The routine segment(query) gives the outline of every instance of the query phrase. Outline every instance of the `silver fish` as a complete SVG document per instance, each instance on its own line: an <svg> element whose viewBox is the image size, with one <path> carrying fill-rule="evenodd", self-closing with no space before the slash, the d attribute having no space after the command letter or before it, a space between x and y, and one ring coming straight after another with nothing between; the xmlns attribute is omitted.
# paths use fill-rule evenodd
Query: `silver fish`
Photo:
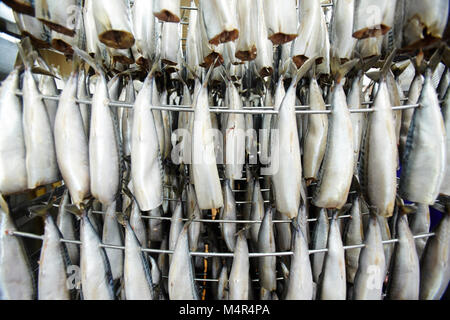
<svg viewBox="0 0 450 320"><path fill-rule="evenodd" d="M163 237L162 232L163 232L162 227L162 220L158 219L147 219L149 220L148 225L148 230L149 234L148 238L150 242L155 241L162 241ZM153 217L161 217L163 214L162 207L160 206L156 208L151 210L150 211L149 215Z"/></svg>
<svg viewBox="0 0 450 320"><path fill-rule="evenodd" d="M0 194L0 253L2 257L0 260L0 300L32 300L35 296L35 291L32 272L21 238L9 234L17 230L6 203Z"/></svg>
<svg viewBox="0 0 450 320"><path fill-rule="evenodd" d="M198 208L196 196L193 184L189 184L186 186L187 194L187 215L188 219L202 219L202 212ZM191 251L197 251L202 224L201 222L192 221L189 227L189 242Z"/></svg>
<svg viewBox="0 0 450 320"><path fill-rule="evenodd" d="M409 224L411 232L415 235L419 234L428 233L430 230L430 214L428 205L421 204L417 204L417 210L409 220ZM421 259L424 250L427 242L429 238L419 238L415 240L415 244L419 260Z"/></svg>
<svg viewBox="0 0 450 320"><path fill-rule="evenodd" d="M326 248L328 240L329 228L329 221L327 211L327 209L321 208L318 213L317 220L315 224L313 232L312 245L312 249L314 250ZM312 263L313 277L315 284L319 283L320 276L322 272L325 255L325 252L320 252L312 255Z"/></svg>
<svg viewBox="0 0 450 320"><path fill-rule="evenodd" d="M91 55L94 56L100 55L99 41L97 32L95 19L94 12L94 4L95 0L85 0L83 9L83 13L84 31L86 39L86 52Z"/></svg>
<svg viewBox="0 0 450 320"><path fill-rule="evenodd" d="M346 246L353 245L361 244L363 241L363 228L361 210L360 202L363 200L359 196L354 199L352 203L351 214L350 220L347 222L346 229L344 233L344 242ZM356 248L354 249L349 249L345 251L346 268L347 282L354 283L355 275L358 269L358 263L360 255L361 248Z"/></svg>
<svg viewBox="0 0 450 320"><path fill-rule="evenodd" d="M219 208L223 206L223 200L218 172L217 170L211 119L208 103L207 83L205 82L197 94L194 101L194 122L192 136L192 152L193 162L192 166L195 189L199 208L202 210L206 209Z"/></svg>
<svg viewBox="0 0 450 320"><path fill-rule="evenodd" d="M123 108L121 118L122 137L123 151L125 157L131 156L132 133L133 117L133 108ZM125 101L131 103L135 104L135 91L132 80L129 80L126 86L126 94Z"/></svg>
<svg viewBox="0 0 450 320"><path fill-rule="evenodd" d="M177 201L176 203L176 207L172 214L170 227L169 238L169 247L168 245L169 250L173 250L176 246L177 240L183 228L184 224L182 220L182 214L183 214L181 201ZM169 256L169 261L171 261L172 256Z"/></svg>
<svg viewBox="0 0 450 320"><path fill-rule="evenodd" d="M276 252L275 241L272 218L274 209L270 208L265 212L259 231L258 240L258 252L265 253L272 253ZM276 290L276 256L265 256L259 258L259 268L260 285L264 288L270 292Z"/></svg>
<svg viewBox="0 0 450 320"><path fill-rule="evenodd" d="M133 34L135 39L136 50L141 54L143 59L153 61L156 53L156 36L155 29L156 19L152 14L153 6L155 2L154 0L138 0L134 2L132 9ZM145 62L137 60L137 63L142 64Z"/></svg>
<svg viewBox="0 0 450 320"><path fill-rule="evenodd" d="M89 148L87 138L84 129L83 120L80 109L75 100L76 98L78 79L78 72L72 72L61 95L55 120L55 129L54 131L56 152L59 168L65 183L69 190L73 203L79 207L86 196L90 193Z"/></svg>
<svg viewBox="0 0 450 320"><path fill-rule="evenodd" d="M39 93L34 79L30 69L26 67L23 83L23 131L25 140L26 152L27 183L29 189L33 189L39 186L52 183L58 180L58 167L56 157L54 139L50 121L44 104Z"/></svg>
<svg viewBox="0 0 450 320"><path fill-rule="evenodd" d="M198 18L198 10L191 10L189 17L187 36L186 43L186 62L189 67L188 70L188 79L192 79L195 75L191 73L199 74L200 69L199 65L202 61L201 50L200 45L201 37L199 33ZM191 0L190 7L196 8L195 0ZM183 93L183 99L185 96Z"/></svg>
<svg viewBox="0 0 450 320"><path fill-rule="evenodd" d="M236 220L236 205L233 193L231 189L230 182L229 180L226 180L224 184L223 190L224 206L221 210L221 220ZM229 251L233 252L235 248L235 244L236 238L235 239L236 229L236 223L221 223L220 225L223 239L224 239L226 244Z"/></svg>
<svg viewBox="0 0 450 320"><path fill-rule="evenodd" d="M393 256L394 260L392 266L388 292L388 298L392 300L418 300L419 296L420 278L420 267L414 240L413 236L408 226L407 216L403 214L397 219L397 233L399 240L395 247L395 251Z"/></svg>
<svg viewBox="0 0 450 320"><path fill-rule="evenodd" d="M247 241L244 233L240 232L237 236L236 244L232 266L231 271L229 277L229 293L228 300L245 300L250 299L249 296L250 289L249 284L250 280L249 273L249 255Z"/></svg>
<svg viewBox="0 0 450 320"><path fill-rule="evenodd" d="M402 162L402 170L400 178L399 193L401 197L410 201L426 204L433 204L438 196L440 187L444 177L446 160L446 134L442 114L440 111L439 104L436 92L431 83L431 73L428 69L419 102L420 107L415 109L406 144L406 150ZM426 189L420 188L425 182L428 186Z"/></svg>
<svg viewBox="0 0 450 320"><path fill-rule="evenodd" d="M446 168L444 177L440 187L440 194L447 195L445 196L450 196L450 89L448 89L446 94L444 98L444 102L442 105L441 109L443 116L445 127L446 137L445 144L447 159L445 166Z"/></svg>
<svg viewBox="0 0 450 320"><path fill-rule="evenodd" d="M124 281L125 295L127 300L151 300L155 299L155 294L153 288L153 282L150 267L146 255L141 250L142 246L138 239L129 222L127 220L125 230L125 240L124 263Z"/></svg>
<svg viewBox="0 0 450 320"><path fill-rule="evenodd" d="M189 253L188 232L189 225L185 224L178 237L173 253L168 276L168 288L169 298L172 300L200 300L194 278L195 274L191 258ZM179 289L183 287L183 291Z"/></svg>
<svg viewBox="0 0 450 320"><path fill-rule="evenodd" d="M150 107L152 104L152 96L153 86L156 85L151 75L146 78L143 86L136 99L133 112L132 140L131 147L131 173L133 184L134 194L141 210L146 211L154 209L162 204L162 188L162 166L158 141L158 137L154 119Z"/></svg>
<svg viewBox="0 0 450 320"><path fill-rule="evenodd" d="M86 70L82 68L79 72L78 82L77 89L77 98L81 100L87 100L91 97L88 94L87 81ZM84 129L86 137L89 137L91 110L90 106L87 104L81 104L80 102L79 106L83 122Z"/></svg>
<svg viewBox="0 0 450 320"><path fill-rule="evenodd" d="M1 84L0 91L0 124L2 128L2 133L0 136L0 193L6 195L23 191L27 189L26 153L22 119L23 115L21 102L14 92L17 91L19 82L19 69L14 69Z"/></svg>
<svg viewBox="0 0 450 320"><path fill-rule="evenodd" d="M441 298L445 292L449 282L450 273L449 264L449 245L450 241L449 237L450 233L450 216L447 208L447 210L435 231L435 236L429 239L426 246L423 254L421 263L420 292L419 296L421 300L437 300Z"/></svg>
<svg viewBox="0 0 450 320"><path fill-rule="evenodd" d="M332 111L328 119L329 123L327 137L327 145L322 165L319 172L319 177L317 186L313 195L312 203L316 206L326 208L334 208L341 209L346 202L352 179L354 166L353 145L353 132L350 114L347 104L345 95L342 83L337 83L331 93L330 101Z"/></svg>
<svg viewBox="0 0 450 320"><path fill-rule="evenodd" d="M294 231L293 250L294 253L291 259L291 266L289 274L289 280L286 297L287 300L313 300L313 279L311 265L310 261L307 240L300 228Z"/></svg>
<svg viewBox="0 0 450 320"><path fill-rule="evenodd" d="M82 243L80 249L80 257L81 279L83 298L86 300L115 300L114 296L112 278L109 260L104 248L100 246L101 240L86 214L83 214L80 225L80 239Z"/></svg>
<svg viewBox="0 0 450 320"><path fill-rule="evenodd" d="M123 245L123 231L116 217L116 201L106 207L104 218L102 236L102 242L106 244L116 245L121 246ZM113 280L119 279L123 274L123 252L124 251L110 248L105 249L110 265Z"/></svg>
<svg viewBox="0 0 450 320"><path fill-rule="evenodd" d="M366 117L364 113L351 113L351 117L353 132L353 143L354 157L355 171L356 173L359 158L360 154L361 144L363 135L363 131L366 124ZM361 89L361 77L359 76L353 80L351 88L347 96L347 102L349 109L359 109L363 108L362 104Z"/></svg>
<svg viewBox="0 0 450 320"><path fill-rule="evenodd" d="M297 27L298 21L297 17L296 2L295 0L286 0L281 2L273 0L264 0L263 3L265 20L267 29L268 37L273 43L274 45L286 43L291 41L297 37Z"/></svg>
<svg viewBox="0 0 450 320"><path fill-rule="evenodd" d="M133 201L132 208L129 220L130 225L133 230L136 237L143 248L147 247L147 234L146 226L143 221L141 212L139 206L136 201Z"/></svg>
<svg viewBox="0 0 450 320"><path fill-rule="evenodd" d="M160 52L161 56L161 61L166 64L173 66L177 65L177 61L178 53L180 49L180 25L175 23L164 22L162 25L161 50Z"/></svg>
<svg viewBox="0 0 450 320"><path fill-rule="evenodd" d="M62 235L51 215L47 213L45 220L44 237L41 250L39 264L38 289L38 300L71 300L70 291L68 285L67 267L71 264L65 245L62 241L61 243Z"/></svg>
<svg viewBox="0 0 450 320"><path fill-rule="evenodd" d="M256 23L256 17L257 9L255 6L256 2L250 0L236 1L237 5L236 9L239 21L239 31L240 35L237 42L236 53L237 58L243 61L248 61L253 60L257 57L256 40L256 33L254 33L258 30L254 27Z"/></svg>
<svg viewBox="0 0 450 320"><path fill-rule="evenodd" d="M53 77L41 75L38 84L38 88L42 95L54 96L58 95L58 91L56 85L55 80ZM52 131L54 128L55 119L58 107L58 101L44 100L48 115L51 125Z"/></svg>
<svg viewBox="0 0 450 320"><path fill-rule="evenodd" d="M345 255L341 236L339 229L337 217L337 213L334 213L331 223L329 232L327 248L328 248L324 261L323 269L321 277L320 292L320 300L345 300L346 296L346 280L345 259Z"/></svg>
<svg viewBox="0 0 450 320"><path fill-rule="evenodd" d="M360 177L363 188L366 192L368 204L377 208L378 214L387 217L392 216L394 208L397 182L396 175L398 160L398 153L394 122L390 99L386 81L382 79L377 92L373 106L374 111L369 116L368 123L361 151Z"/></svg>
<svg viewBox="0 0 450 320"><path fill-rule="evenodd" d="M251 211L249 216L247 219L254 221L262 221L264 216L264 200L262 195L260 186L259 179L255 179L253 186L253 193L251 201ZM250 237L255 247L257 246L259 232L261 225L260 223L252 223L250 226Z"/></svg>
<svg viewBox="0 0 450 320"><path fill-rule="evenodd" d="M97 81L96 88L92 100L89 146L90 186L91 194L103 204L108 206L113 202L119 187L119 150L117 144L112 112L109 106L109 96L105 78L102 74ZM102 159L109 159L106 162Z"/></svg>
<svg viewBox="0 0 450 320"><path fill-rule="evenodd" d="M317 114L313 115L308 115L308 126L304 142L302 163L304 176L307 181L313 181L317 179L320 166L322 162L325 152L327 140L328 124L328 119L326 114ZM322 93L315 78L312 78L310 83L309 92L309 105L311 110L326 110L325 103L322 96Z"/></svg>
<svg viewBox="0 0 450 320"><path fill-rule="evenodd" d="M217 300L228 300L228 294L229 292L228 285L229 287L228 280L227 266L223 265L220 274L218 283L219 281L218 287Z"/></svg>
<svg viewBox="0 0 450 320"><path fill-rule="evenodd" d="M70 204L69 192L67 188L64 192L59 205L58 213L56 223L58 228L62 234L63 238L70 240L76 240L75 219L74 215L70 213L66 210L66 206ZM65 243L71 263L75 265L79 265L79 245L71 243Z"/></svg>
<svg viewBox="0 0 450 320"><path fill-rule="evenodd" d="M15 11L13 11L14 19L21 34L26 37L30 38L31 42L35 48L50 48L50 32L48 28L40 21L34 17L26 14L22 14ZM6 1L3 2L6 3Z"/></svg>
<svg viewBox="0 0 450 320"><path fill-rule="evenodd" d="M384 241L391 240L392 238L391 232L389 226L387 218L379 215L377 215L377 217L380 227L382 235L382 240ZM391 264L391 259L393 255L394 249L394 244L384 244L383 248L384 248L385 261L386 265L386 273L389 269Z"/></svg>
<svg viewBox="0 0 450 320"><path fill-rule="evenodd" d="M386 266L380 226L378 220L375 216L371 216L369 222L368 228L366 230L364 244L365 245L361 250L358 266L354 280L353 297L354 300L382 300L382 289L385 276L385 272Z"/></svg>
<svg viewBox="0 0 450 320"><path fill-rule="evenodd" d="M257 55L255 61L255 67L260 76L264 77L272 75L274 67L273 64L273 46L272 42L269 38L264 13L264 5L262 1L257 1L256 5L257 13L256 17L257 21L256 28L256 45Z"/></svg>

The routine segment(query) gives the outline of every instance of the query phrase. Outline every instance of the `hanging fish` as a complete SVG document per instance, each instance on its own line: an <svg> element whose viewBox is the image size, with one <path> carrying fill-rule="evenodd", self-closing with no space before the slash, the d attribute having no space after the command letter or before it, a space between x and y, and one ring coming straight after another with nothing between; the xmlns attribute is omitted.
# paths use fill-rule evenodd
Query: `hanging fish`
<svg viewBox="0 0 450 320"><path fill-rule="evenodd" d="M75 0L64 0L64 2L51 0L34 0L35 14L36 18L41 21L51 29L71 37L75 35L76 22L79 17L79 11L78 9L79 1Z"/></svg>
<svg viewBox="0 0 450 320"><path fill-rule="evenodd" d="M436 92L431 83L431 71L428 70L425 77L425 81L419 101L420 107L415 109L411 125L409 129L405 153L402 160L402 170L400 178L399 195L403 198L410 201L426 204L433 204L438 196L439 190L445 174L446 154L446 148L445 144L446 134L442 114L440 110ZM428 186L426 189L420 188L424 183Z"/></svg>
<svg viewBox="0 0 450 320"><path fill-rule="evenodd" d="M161 49L160 53L162 62L169 65L177 65L177 59L180 48L180 26L179 24L164 22L162 25L161 45Z"/></svg>
<svg viewBox="0 0 450 320"><path fill-rule="evenodd" d="M66 207L70 205L70 200L69 193L68 189L65 189L60 202L57 217L56 224L61 233L63 238L69 240L77 240L77 234L75 226L75 218L73 214L69 213ZM70 260L72 264L77 265L79 264L79 245L71 243L66 243L65 245L67 249Z"/></svg>
<svg viewBox="0 0 450 320"><path fill-rule="evenodd" d="M156 52L156 42L157 42L155 30L155 26L156 22L155 18L152 14L153 6L155 2L159 2L161 1L149 0L138 0L134 2L131 13L133 25L133 36L134 34L136 48L145 60L151 61L155 58ZM137 64L144 64L144 61L137 60Z"/></svg>
<svg viewBox="0 0 450 320"><path fill-rule="evenodd" d="M180 0L154 0L153 5L153 13L160 21L167 22L176 23L180 22Z"/></svg>
<svg viewBox="0 0 450 320"><path fill-rule="evenodd" d="M351 115L353 134L354 163L355 167L354 171L357 175L357 169L360 153L362 140L367 118L364 113L360 113L353 112ZM362 75L360 74L353 80L352 85L349 92L347 96L347 103L350 110L357 110L363 108L362 103L362 96L361 83Z"/></svg>
<svg viewBox="0 0 450 320"><path fill-rule="evenodd" d="M257 57L256 38L256 31L257 31L254 27L256 23L256 15L257 11L255 6L255 2L250 0L237 1L237 5L236 9L239 21L239 29L240 35L237 42L236 57L243 61L248 61L253 60Z"/></svg>
<svg viewBox="0 0 450 320"><path fill-rule="evenodd" d="M243 232L239 232L237 236L236 244L231 271L229 277L229 289L228 300L250 300L249 293L251 289L249 285L250 280L249 273L249 255L247 241L245 236Z"/></svg>
<svg viewBox="0 0 450 320"><path fill-rule="evenodd" d="M258 252L263 253L272 254L276 252L275 241L272 218L274 209L270 208L265 211L264 217L261 223L258 236ZM270 292L275 291L277 286L276 275L276 256L272 255L268 255L259 258L258 270L259 270L260 285L264 288Z"/></svg>
<svg viewBox="0 0 450 320"><path fill-rule="evenodd" d="M224 184L223 191L224 205L221 209L221 216L220 214L222 220L237 220L236 213L236 204L231 188L229 180L226 180ZM230 252L234 252L236 237L235 239L236 229L236 223L221 223L220 225L223 239L224 239L227 247Z"/></svg>
<svg viewBox="0 0 450 320"><path fill-rule="evenodd" d="M332 56L339 59L343 63L351 59L356 45L356 39L352 37L353 31L353 24L355 5L355 0L337 0L334 4L332 20L331 21L331 34L330 38L331 42L331 52Z"/></svg>
<svg viewBox="0 0 450 320"><path fill-rule="evenodd" d="M0 197L0 254L2 258L0 262L0 300L32 300L35 296L35 292L33 276L27 254L23 245L22 239L11 234L16 230L15 224L10 214L8 206L1 194Z"/></svg>
<svg viewBox="0 0 450 320"><path fill-rule="evenodd" d="M102 237L102 242L106 244L121 246L123 245L123 230L120 225L117 219L116 214L116 201L107 206L105 211L105 205L103 208L105 212L103 224ZM111 248L106 248L105 250L108 258L111 269L112 279L116 280L123 276L123 251Z"/></svg>
<svg viewBox="0 0 450 320"><path fill-rule="evenodd" d="M312 244L312 250L322 249L326 248L328 242L329 228L329 222L327 210L322 208L318 211L317 220L314 227L313 231ZM319 283L321 272L322 274L324 260L326 253L324 252L319 252L312 255L312 264L313 278L315 283L318 284Z"/></svg>
<svg viewBox="0 0 450 320"><path fill-rule="evenodd" d="M450 197L450 86L445 96L441 109L443 116L445 128L446 137L445 144L447 160L445 166L445 174L441 184L439 193Z"/></svg>
<svg viewBox="0 0 450 320"><path fill-rule="evenodd" d="M430 231L430 214L428 205L421 204L417 204L417 209L409 221L409 225L411 232L415 235L427 233ZM418 258L421 259L424 249L425 249L428 238L419 238L415 240L415 244L417 251Z"/></svg>
<svg viewBox="0 0 450 320"><path fill-rule="evenodd" d="M346 226L345 232L343 233L344 237L344 243L346 246L357 245L362 243L364 238L363 232L362 215L360 202L363 200L358 196L352 201L351 216ZM349 249L345 251L346 268L347 282L354 283L355 274L357 274L359 257L360 257L361 248L356 248L354 249Z"/></svg>
<svg viewBox="0 0 450 320"><path fill-rule="evenodd" d="M286 0L281 2L273 0L264 0L263 3L265 20L267 29L268 37L274 45L282 44L294 40L297 36L297 28L298 20L296 14L297 13L295 0Z"/></svg>
<svg viewBox="0 0 450 320"><path fill-rule="evenodd" d="M0 125L2 129L2 133L0 137L0 193L4 195L25 191L27 186L26 153L22 119L23 117L21 101L15 93L18 89L19 81L19 69L15 68L1 84L0 91Z"/></svg>
<svg viewBox="0 0 450 320"><path fill-rule="evenodd" d="M361 0L355 2L353 30L353 38L362 39L384 35L393 27L395 11L395 7L397 0L392 1L384 0Z"/></svg>
<svg viewBox="0 0 450 320"><path fill-rule="evenodd" d="M216 45L230 41L234 41L239 37L239 33L235 7L232 7L231 2L227 1L213 0L200 0L199 5L199 9L202 13L201 15L205 25L207 37L210 44Z"/></svg>
<svg viewBox="0 0 450 320"><path fill-rule="evenodd" d="M14 9L13 13L15 21L20 32L23 37L29 37L31 42L35 48L50 48L50 32L46 26L40 21L34 17L26 14L17 13ZM3 2L7 4L7 0ZM18 1L23 1L21 0L15 0Z"/></svg>
<svg viewBox="0 0 450 320"><path fill-rule="evenodd" d="M194 280L195 276L194 268L192 262L189 252L188 229L189 225L187 222L182 229L179 235L175 245L170 265L168 277L168 288L169 298L172 300L199 300L199 297L196 285Z"/></svg>

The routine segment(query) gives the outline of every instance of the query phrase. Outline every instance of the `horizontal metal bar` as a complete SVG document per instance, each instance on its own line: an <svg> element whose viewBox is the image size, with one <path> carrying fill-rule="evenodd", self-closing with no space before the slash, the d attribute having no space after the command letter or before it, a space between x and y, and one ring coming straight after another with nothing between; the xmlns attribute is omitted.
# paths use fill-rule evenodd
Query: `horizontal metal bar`
<svg viewBox="0 0 450 320"><path fill-rule="evenodd" d="M230 253L226 252L222 253L216 252L190 252L190 256L213 257L234 257L234 253ZM44 236L25 232L15 231L7 231L7 235L43 240ZM288 256L293 255L293 251L287 251L285 252L261 253L249 253L249 257L253 258L269 256ZM156 253L173 254L173 250L150 249L146 248L141 248L142 252ZM113 245L107 244L100 244L100 247L107 248L122 250L126 250L124 246ZM436 235L433 231L432 233L425 233L412 236L414 239L430 237ZM357 245L343 246L344 250L359 248L363 248L366 244L355 244ZM327 247L322 249L315 249L309 250L309 254L313 254L322 252L326 252L328 251ZM81 241L73 240L61 239L61 242L72 243L81 245ZM399 239L383 240L382 242L384 245L391 244L399 241Z"/></svg>
<svg viewBox="0 0 450 320"><path fill-rule="evenodd" d="M256 114L277 114L279 112L269 107L248 107L238 110L229 109L225 107L213 106L209 108L212 113ZM156 110L174 111L183 112L194 112L194 109L189 105L165 105L163 106L150 106L151 109ZM295 106L296 109L295 114L331 114L332 110L303 110L310 107L308 106ZM110 101L109 104L112 107L133 108L134 104L120 101ZM420 104L409 104L411 105L393 106L391 110L400 110L416 108ZM365 108L361 109L349 109L349 113L366 113L373 112L374 108ZM55 96L41 95L42 99L55 101L59 101L59 96ZM76 102L80 104L92 104L91 100L75 99ZM19 96L23 96L23 92L18 91L15 93Z"/></svg>
<svg viewBox="0 0 450 320"><path fill-rule="evenodd" d="M198 8L196 7L184 6L180 6L180 9L185 10L198 10ZM324 4L321 4L321 7L332 7L333 5L333 3L328 3Z"/></svg>

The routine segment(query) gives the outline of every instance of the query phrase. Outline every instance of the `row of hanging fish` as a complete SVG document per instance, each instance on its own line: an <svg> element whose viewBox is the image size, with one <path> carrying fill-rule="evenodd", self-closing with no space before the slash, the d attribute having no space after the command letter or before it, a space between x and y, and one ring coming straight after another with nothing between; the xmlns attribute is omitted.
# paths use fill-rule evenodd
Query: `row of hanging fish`
<svg viewBox="0 0 450 320"><path fill-rule="evenodd" d="M5 197L63 180L65 190L60 200L29 208L32 215L45 218L37 285L6 201L1 198L1 231L0 292L3 299L197 299L204 298L223 299L439 299L447 288L449 277L449 178L450 96L448 67L436 77L444 48L439 48L428 62L421 52L410 61L392 64L394 53L380 62L381 49L368 60L355 46L397 30L408 45L423 47L443 36L443 4L438 13L417 4L401 10L401 3L360 1L343 8L348 1L336 1L330 37L319 1L300 1L298 16L294 2L200 1L199 11L191 11L184 63L179 38L180 7L178 1L135 1L129 13L126 1L85 1L83 15L85 37L75 37L80 29L61 24L68 17L49 21L44 26L70 38L74 69L59 93L50 67L23 41L21 51L23 65L16 68L0 86L0 193ZM409 10L429 13L426 22L420 20L421 31L406 38L403 24L396 29L393 22L408 21L391 17L393 8L407 18ZM106 62L102 47L122 57L134 51L130 64L136 61L142 66L115 72ZM429 205L443 203L445 210L433 237L426 234L430 231ZM35 22L59 16L52 13L52 1L35 1ZM209 286L198 287L205 269L202 251L232 253L233 257L208 257L206 274L216 281ZM407 98L401 88L401 76L408 64L414 65ZM380 21L367 19L367 11L383 8ZM72 283L67 269L79 266L79 283ZM351 48L348 55L337 52L335 41ZM436 33L424 25L438 20L442 25ZM160 62L185 70L171 77L172 68L162 68ZM254 62L241 64L239 78L232 71L238 60ZM309 114L295 113L307 104ZM142 249L161 249L161 253L149 253ZM205 223L202 219L217 219L221 222ZM173 33L164 40L164 28ZM168 106L178 106L177 111L167 111ZM47 18L40 17L44 6ZM40 47L30 36L33 47ZM375 65L377 72L366 72Z"/></svg>
<svg viewBox="0 0 450 320"><path fill-rule="evenodd" d="M215 62L224 63L233 76L241 77L243 64L249 64L263 77L271 75L275 68L273 64L273 45L280 45L285 56L293 59L298 69L308 58L317 57L318 74L330 74L331 59L337 59L344 62L356 57L367 58L380 55L396 48L409 52L419 48L433 46L446 36L449 3L445 0L433 1L413 0L378 1L366 0L356 1L340 0L334 1L332 13L327 5L323 10L320 4L328 2L319 0L285 1L266 0L262 1L248 0L239 1L203 0L197 2L191 1L189 16L186 21L186 9L180 10L180 0L134 0L132 6L128 0L94 1L69 0L59 1L48 0L20 1L4 1L15 10L15 18L22 35L30 37L36 47L52 48L70 56L74 54L73 46L84 48L90 55L99 57L108 68L121 70L135 63L148 67L154 62L161 62L159 68L166 68L174 72L188 65L190 77L199 72L199 68L209 66ZM182 23L188 24L184 53L182 44ZM284 58L282 68L293 69Z"/></svg>

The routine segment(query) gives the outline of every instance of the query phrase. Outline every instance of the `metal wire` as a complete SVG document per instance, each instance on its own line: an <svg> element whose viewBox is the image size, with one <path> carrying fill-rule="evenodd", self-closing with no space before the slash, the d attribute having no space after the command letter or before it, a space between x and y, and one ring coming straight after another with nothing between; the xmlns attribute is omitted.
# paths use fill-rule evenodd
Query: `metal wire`
<svg viewBox="0 0 450 320"><path fill-rule="evenodd" d="M241 110L229 109L225 107L213 106L209 108L210 112L215 113L253 114L278 114L278 112L271 107L247 107ZM163 106L150 106L150 109L155 110L175 111L182 112L194 112L194 109L189 105L165 105ZM303 110L309 108L309 106L302 105L300 106L295 106L296 109L295 114L331 114L333 110ZM108 106L114 107L133 108L134 104L120 101L110 101ZM415 108L419 107L419 104L409 104L411 105L393 106L391 110L402 110ZM364 108L360 109L349 109L349 113L369 113L374 111L374 108ZM59 101L60 96L41 95L41 98L46 100ZM88 105L92 104L92 100L75 99L76 103ZM16 95L21 96L24 94L20 91L16 91Z"/></svg>
<svg viewBox="0 0 450 320"><path fill-rule="evenodd" d="M234 257L234 253L230 253L226 252L222 253L216 252L192 252L191 250L190 254L191 256L210 257ZM43 235L38 235L31 233L16 231L7 231L7 234L11 236L17 236L34 239L41 240L45 239ZM285 252L261 253L249 253L249 257L253 258L271 256L288 256L293 255L293 251L287 251ZM173 254L173 250L165 250L157 249L141 248L141 252L156 253ZM124 246L113 245L109 244L105 244L101 243L99 247L122 250L126 250ZM435 235L435 232L427 233L414 235L413 238L416 239L430 237ZM329 248L324 248L320 249L313 249L309 250L309 254L321 253L322 252L327 252ZM344 250L359 248L365 247L365 244L358 244L354 245L344 246ZM81 245L81 241L75 240L70 240L61 238L60 241L62 242L76 244ZM383 245L395 243L399 241L399 239L391 239L382 241Z"/></svg>

